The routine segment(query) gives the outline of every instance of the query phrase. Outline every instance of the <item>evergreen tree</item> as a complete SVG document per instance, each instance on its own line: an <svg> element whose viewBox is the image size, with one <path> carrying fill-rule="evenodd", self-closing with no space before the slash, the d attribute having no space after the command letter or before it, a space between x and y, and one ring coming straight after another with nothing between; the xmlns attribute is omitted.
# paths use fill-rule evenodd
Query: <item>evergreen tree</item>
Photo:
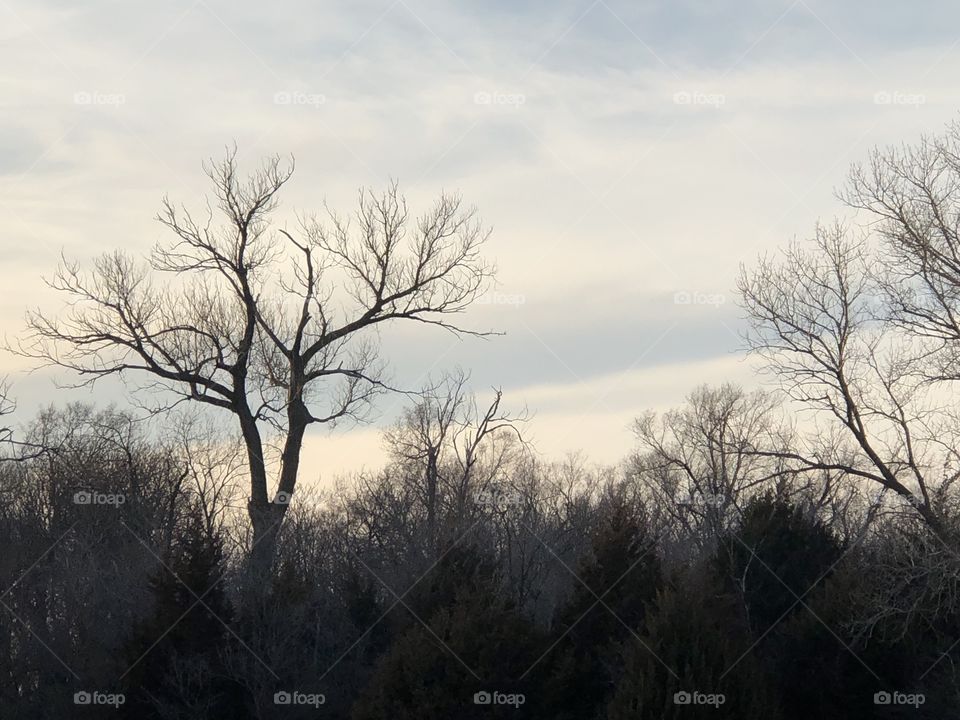
<svg viewBox="0 0 960 720"><path fill-rule="evenodd" d="M455 548L447 553L421 588L404 601L416 616L399 604L394 612L403 614L406 629L402 630L382 658L353 710L353 720L406 719L491 718L509 711L509 717L530 717L530 706L539 699L530 695L531 686L519 678L533 665L542 642L533 627L503 596L495 567L474 548ZM500 693L500 697L524 695L520 706L476 704L477 693Z"/></svg>
<svg viewBox="0 0 960 720"><path fill-rule="evenodd" d="M591 552L579 566L573 592L568 602L560 609L553 627L554 654L545 665L544 689L546 717L571 720L594 717L612 691L621 671L617 646L636 632L641 634L648 603L654 598L662 577L656 545L635 513L622 501L614 499L604 515L592 542Z"/></svg>
<svg viewBox="0 0 960 720"><path fill-rule="evenodd" d="M717 565L730 590L741 598L746 624L756 634L760 636L786 615L803 608L798 599L827 577L842 554L842 546L820 520L803 508L792 505L768 492L755 498L746 507L736 529L722 540L716 556Z"/></svg>
<svg viewBox="0 0 960 720"><path fill-rule="evenodd" d="M655 609L649 615L641 639L630 638L621 646L624 670L607 709L607 720L660 720L710 718L714 720L776 720L780 717L777 700L768 680L750 651L751 639L738 619L736 607L717 580L709 575L694 575L683 583L666 588L658 594Z"/></svg>
<svg viewBox="0 0 960 720"><path fill-rule="evenodd" d="M154 599L152 613L140 625L128 645L127 655L131 664L136 663L126 678L126 702L122 709L128 715L139 719L177 717L201 719L226 717L237 718L248 717L242 689L226 679L221 660L229 635L224 625L233 621L233 610L220 580L224 569L221 539L208 535L199 516L191 513L164 567L158 568L149 585Z"/></svg>

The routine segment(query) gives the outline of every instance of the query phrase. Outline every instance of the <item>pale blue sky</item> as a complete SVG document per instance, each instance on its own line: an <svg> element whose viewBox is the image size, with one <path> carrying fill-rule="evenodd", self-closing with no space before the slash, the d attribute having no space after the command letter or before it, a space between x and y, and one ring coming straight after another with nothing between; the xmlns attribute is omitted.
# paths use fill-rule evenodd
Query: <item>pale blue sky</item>
<svg viewBox="0 0 960 720"><path fill-rule="evenodd" d="M245 162L273 152L296 154L299 169L286 197L285 214L329 204L349 210L357 187L398 179L416 208L444 189L459 189L495 230L488 250L500 267L500 293L524 297L523 305L479 305L469 322L506 331L506 338L458 343L420 327L386 334L385 342L400 383L458 364L472 369L477 389L502 384L509 400L538 412L531 432L545 455L580 449L601 461L613 461L630 450L629 419L643 410L676 404L699 382L754 381L753 371L736 356L739 315L731 294L738 263L811 231L815 221L841 210L832 195L850 163L873 145L914 139L954 118L960 102L955 80L960 62L960 6L945 2L926 3L922 11L900 3L754 2L369 2L89 2L83 4L0 0L0 243L0 322L9 338L20 332L26 306L58 307L39 279L54 267L61 251L81 260L117 246L144 253L163 231L152 219L163 194L194 203L205 189L199 163L235 139ZM375 427L311 440L311 471L326 476L378 458ZM25 377L21 360L0 355L26 418L41 404L64 398L47 372ZM117 393L104 387L93 398L103 402ZM690 305L673 302L684 291L695 299Z"/></svg>

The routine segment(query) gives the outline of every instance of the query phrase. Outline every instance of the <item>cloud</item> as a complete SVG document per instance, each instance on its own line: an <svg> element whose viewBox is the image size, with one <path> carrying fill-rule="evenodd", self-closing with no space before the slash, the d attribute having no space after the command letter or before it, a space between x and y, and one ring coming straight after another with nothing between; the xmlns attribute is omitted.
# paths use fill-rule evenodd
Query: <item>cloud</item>
<svg viewBox="0 0 960 720"><path fill-rule="evenodd" d="M516 410L527 406L534 415L521 426L523 436L537 453L548 459L557 459L582 450L595 462L614 464L625 458L633 446L632 421L645 410L664 411L680 404L689 391L700 384L739 383L748 387L754 382L756 366L740 357L728 357L698 362L662 364L652 368L634 369L602 375L581 382L545 383L512 389L504 395L503 406ZM303 465L307 480L327 486L339 476L380 467L387 459L379 430L363 426L332 434L322 431L313 432L306 441Z"/></svg>
<svg viewBox="0 0 960 720"><path fill-rule="evenodd" d="M939 1L935 12L916 13L906 7L816 2L601 2L443 3L432 0L315 3L206 2L135 7L111 2L76 4L10 3L0 84L0 205L4 243L0 323L9 336L18 334L26 306L58 306L39 280L57 264L61 250L81 261L118 246L140 255L165 235L153 218L164 192L197 208L206 189L199 163L236 139L245 163L272 152L296 154L299 171L288 188L280 222L294 223L294 210L353 207L357 187L399 178L415 211L426 207L441 189L460 190L495 230L488 249L500 268L498 293L525 301L478 305L464 321L468 326L507 332L490 342L463 340L419 327L385 332L384 347L399 380L414 384L425 374L458 365L473 369L476 386L573 388L622 371L642 377L674 366L676 401L699 379L680 370L692 363L723 363L737 347L740 323L733 292L738 266L792 238L808 235L817 219L843 210L832 196L848 165L873 144L909 140L952 119L960 99L954 87L956 56L950 29L960 10ZM585 449L610 437L610 427L583 436ZM0 374L20 365L3 355ZM722 304L697 300L721 295Z"/></svg>

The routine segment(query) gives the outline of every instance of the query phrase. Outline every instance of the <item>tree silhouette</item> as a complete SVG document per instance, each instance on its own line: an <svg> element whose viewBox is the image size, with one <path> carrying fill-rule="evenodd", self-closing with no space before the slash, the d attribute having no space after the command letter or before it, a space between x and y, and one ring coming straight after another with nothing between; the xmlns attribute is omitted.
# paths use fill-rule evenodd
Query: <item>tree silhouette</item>
<svg viewBox="0 0 960 720"><path fill-rule="evenodd" d="M271 224L283 188L294 171L274 156L247 179L239 177L234 148L223 161L206 165L223 225L215 225L209 201L204 220L166 199L157 219L171 231L173 240L156 245L146 266L120 250L97 258L89 272L64 261L50 283L69 303L62 317L33 312L28 315L30 335L18 352L79 373L82 383L112 375L133 376L177 401L201 402L234 414L244 439L250 476L249 517L253 528L252 567L265 573L275 552L278 531L296 484L304 435L310 424L333 424L342 419L362 417L377 393L386 389L374 330L389 322L412 321L466 334L451 318L465 310L485 288L494 271L479 252L489 234L457 196L442 195L431 209L413 221L395 183L379 196L362 190L353 222L329 210L326 224L316 217L303 217L297 234ZM270 495L263 436L265 426L279 432L282 445L276 491Z"/></svg>

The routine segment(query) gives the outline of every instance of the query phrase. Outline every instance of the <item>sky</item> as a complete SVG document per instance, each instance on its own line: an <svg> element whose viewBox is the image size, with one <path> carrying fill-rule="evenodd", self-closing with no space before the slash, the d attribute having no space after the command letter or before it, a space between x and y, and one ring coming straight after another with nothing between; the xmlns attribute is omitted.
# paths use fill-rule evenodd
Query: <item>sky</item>
<svg viewBox="0 0 960 720"><path fill-rule="evenodd" d="M914 141L954 120L959 106L960 5L938 0L917 7L891 2L554 0L549 2L391 0L335 2L186 0L163 3L0 0L0 325L9 343L21 336L28 307L56 313L62 301L42 284L63 256L82 263L117 247L141 256L166 235L154 218L164 194L198 208L208 188L200 164L235 141L241 165L253 168L268 154L294 155L298 169L283 197L285 217L329 206L349 212L359 187L382 188L394 177L415 211L426 209L441 191L459 191L493 230L486 254L499 266L497 290L464 316L464 325L505 333L491 339L457 338L425 326L390 329L382 339L395 384L410 387L456 365L467 369L481 399L500 386L507 406L532 411L525 433L547 459L580 450L597 463L616 462L632 449L631 420L642 412L676 407L697 384L733 381L752 388L763 381L741 352L743 320L734 291L738 267L797 238L809 237L816 222L845 214L835 195L851 163L863 159L872 146ZM378 427L395 416L403 400L386 397L374 424L315 431L308 437L303 473L322 481L384 460ZM58 388L68 377L0 352L0 375L8 375L24 423L42 406L72 399L124 403L123 388L108 384L86 392Z"/></svg>

